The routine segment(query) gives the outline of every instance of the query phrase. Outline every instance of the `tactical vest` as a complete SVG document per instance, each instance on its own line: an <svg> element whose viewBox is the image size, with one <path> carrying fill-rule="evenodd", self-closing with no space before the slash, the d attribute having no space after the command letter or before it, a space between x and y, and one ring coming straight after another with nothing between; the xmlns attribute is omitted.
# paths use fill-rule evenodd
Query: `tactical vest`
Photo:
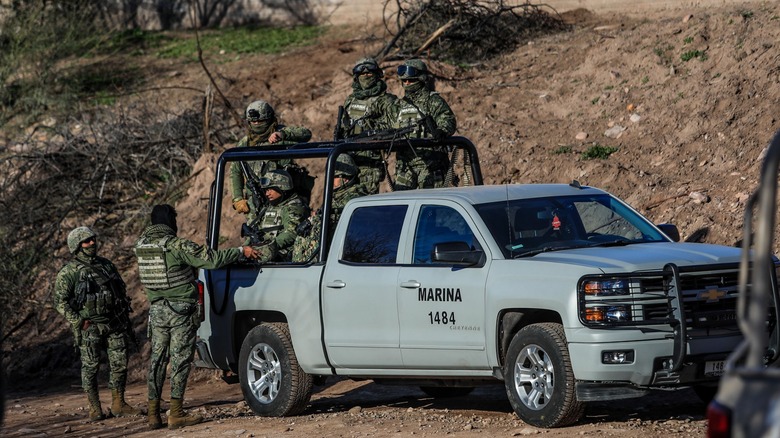
<svg viewBox="0 0 780 438"><path fill-rule="evenodd" d="M192 283L195 281L194 270L189 266L183 265L174 270L169 270L166 262L165 253L170 251L167 247L168 242L174 236L166 236L161 239L154 241L143 239L136 244L134 251L138 260L140 280L143 286L150 290L161 290L168 289Z"/></svg>
<svg viewBox="0 0 780 438"><path fill-rule="evenodd" d="M369 109L379 97L377 96L373 96L366 99L356 99L349 103L348 107L346 109L350 119L350 123L355 125L352 128L351 135L356 135L361 133L367 129L366 120L362 118L367 114Z"/></svg>
<svg viewBox="0 0 780 438"><path fill-rule="evenodd" d="M273 240L283 228L283 224L281 222L281 209L277 206L272 206L265 209L263 216L259 224L259 229L265 240Z"/></svg>
<svg viewBox="0 0 780 438"><path fill-rule="evenodd" d="M399 111L396 122L397 127L401 128L413 125L417 125L414 131L410 135L411 138L424 138L429 136L425 131L424 127L420 124L418 122L424 118L416 106L412 105L404 100L402 100L402 105Z"/></svg>
<svg viewBox="0 0 780 438"><path fill-rule="evenodd" d="M99 323L106 323L114 314L116 304L116 297L112 286L112 282L117 280L113 277L117 274L102 275L96 271L94 267L83 263L79 263L79 279L76 285L74 300L71 303L71 307L78 313L80 317L86 320L93 320Z"/></svg>

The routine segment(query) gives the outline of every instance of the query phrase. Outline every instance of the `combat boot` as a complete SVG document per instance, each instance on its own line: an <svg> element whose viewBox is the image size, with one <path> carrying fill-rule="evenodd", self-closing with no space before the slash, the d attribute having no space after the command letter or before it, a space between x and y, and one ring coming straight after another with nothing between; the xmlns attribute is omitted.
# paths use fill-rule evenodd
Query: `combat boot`
<svg viewBox="0 0 780 438"><path fill-rule="evenodd" d="M135 416L140 415L142 411L127 404L124 398L124 390L116 389L112 389L112 405L110 410L114 417Z"/></svg>
<svg viewBox="0 0 780 438"><path fill-rule="evenodd" d="M89 415L90 421L100 421L105 419L105 416L102 410L101 403L100 405L99 395L97 391L92 392L87 392L88 399L89 403Z"/></svg>
<svg viewBox="0 0 780 438"><path fill-rule="evenodd" d="M148 401L148 411L147 415L149 428L154 430L162 428L163 426L162 420L160 414L160 399L153 399Z"/></svg>
<svg viewBox="0 0 780 438"><path fill-rule="evenodd" d="M198 415L191 415L185 413L182 407L183 400L181 399L171 398L170 409L170 413L168 417L168 429L176 429L197 424L202 422L203 418Z"/></svg>

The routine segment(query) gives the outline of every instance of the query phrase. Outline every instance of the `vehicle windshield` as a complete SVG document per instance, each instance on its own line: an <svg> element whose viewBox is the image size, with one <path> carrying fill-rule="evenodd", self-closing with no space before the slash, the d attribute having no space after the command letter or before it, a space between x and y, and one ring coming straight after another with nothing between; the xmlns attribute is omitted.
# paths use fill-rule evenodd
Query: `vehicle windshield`
<svg viewBox="0 0 780 438"><path fill-rule="evenodd" d="M656 242L669 242L668 238L656 229L650 222L617 199L609 195L603 194L513 200L475 205L477 211L483 219L506 258L528 257L544 252L585 247L604 246L618 246L641 243Z"/></svg>

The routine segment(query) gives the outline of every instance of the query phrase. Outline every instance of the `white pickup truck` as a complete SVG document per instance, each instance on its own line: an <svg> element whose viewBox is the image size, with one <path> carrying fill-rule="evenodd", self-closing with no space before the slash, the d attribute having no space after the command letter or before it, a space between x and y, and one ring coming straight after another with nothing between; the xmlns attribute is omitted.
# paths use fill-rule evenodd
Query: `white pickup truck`
<svg viewBox="0 0 780 438"><path fill-rule="evenodd" d="M652 389L691 386L705 399L713 397L725 358L742 339L735 317L740 252L738 248L681 242L674 225L656 226L610 193L576 183L483 186L475 149L467 139L453 138L447 145L466 152L467 174L477 186L384 193L355 199L347 204L329 242L325 241L317 258L311 262L234 266L199 273L204 292L204 320L198 332L197 365L237 373L246 401L259 416L282 416L302 413L309 401L315 379L337 376L419 386L431 396L467 395L476 385L504 383L509 400L520 420L539 427L563 426L580 420L586 402L639 397ZM282 158L327 160L324 180L330 182L336 156L343 151L427 146L415 140L402 146L382 142L297 145L287 149L232 148L220 157L211 196L208 244L216 249L234 239L236 226L220 228L226 215L236 216L225 205L225 167L231 161ZM325 200L330 199L332 185L324 184ZM326 218L331 204L324 203Z"/></svg>

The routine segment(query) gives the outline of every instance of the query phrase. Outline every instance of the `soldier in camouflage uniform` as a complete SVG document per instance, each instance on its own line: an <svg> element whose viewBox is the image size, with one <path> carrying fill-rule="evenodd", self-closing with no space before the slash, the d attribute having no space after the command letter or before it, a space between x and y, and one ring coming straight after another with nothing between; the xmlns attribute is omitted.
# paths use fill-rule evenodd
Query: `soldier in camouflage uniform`
<svg viewBox="0 0 780 438"><path fill-rule="evenodd" d="M279 145L290 145L310 141L311 133L309 129L302 127L284 126L278 123L274 110L266 101L259 100L253 102L247 107L245 115L249 127L247 135L240 140L236 147ZM268 172L278 168L290 171L298 175L301 168L289 158L280 160L259 160L243 163L236 162L231 163L229 172L233 209L242 214L247 214L247 223L253 222L257 212L261 207L246 186L246 178L261 178Z"/></svg>
<svg viewBox="0 0 780 438"><path fill-rule="evenodd" d="M216 269L234 262L258 258L258 253L249 246L219 250L213 250L177 236L176 212L171 205L156 205L151 212L151 225L144 230L134 248L139 266L139 275L150 303L148 332L151 343L151 354L148 378L148 423L150 428L157 429L163 426L160 414L160 402L169 360L171 375L170 379L171 397L168 424L170 430L202 422L201 416L186 414L182 407L183 400L195 348L196 332L200 322L198 311L198 295L194 268Z"/></svg>
<svg viewBox="0 0 780 438"><path fill-rule="evenodd" d="M112 392L111 413L115 416L140 415L141 411L126 404L124 397L127 374L128 348L130 324L130 302L126 292L125 284L113 263L97 254L96 233L87 227L78 227L70 232L67 238L68 249L74 258L59 271L55 284L54 303L56 310L63 315L71 325L76 345L80 352L82 385L88 397L90 420L97 421L105 418L99 399L97 380L101 351L106 351L110 368L109 386Z"/></svg>
<svg viewBox="0 0 780 438"><path fill-rule="evenodd" d="M349 154L343 153L337 159L334 172L333 187L334 188L331 209L329 229L329 242L332 237L337 223L348 201L369 194L360 182L359 172L354 160ZM296 238L293 250L293 262L307 262L318 248L320 243L322 220L322 211L318 209L318 213L308 218L309 226L303 226L298 229L302 232Z"/></svg>
<svg viewBox="0 0 780 438"><path fill-rule="evenodd" d="M273 261L290 261L295 240L297 235L296 230L299 225L309 214L309 208L293 190L293 183L289 173L283 170L275 170L265 174L267 175L259 180L268 203L260 212L254 223L248 224L256 231L257 239L261 242L259 259L261 263Z"/></svg>
<svg viewBox="0 0 780 438"><path fill-rule="evenodd" d="M456 130L456 122L454 113L444 99L436 92L429 90L428 85L431 79L426 65L422 60L412 59L399 66L397 72L406 94L397 103L396 119L393 127L400 128L416 124L417 128L409 137L414 138L432 138L437 140L453 135ZM445 178L449 165L449 158L445 147L427 148L415 151L408 147L403 147L396 152L396 190L443 187Z"/></svg>
<svg viewBox="0 0 780 438"><path fill-rule="evenodd" d="M353 69L353 91L347 98L343 106L344 114L340 123L339 138L349 138L367 131L389 130L392 126L391 120L395 113L394 105L398 97L387 92L387 85L383 79L383 72L375 60L371 58L363 58L358 60ZM369 194L378 193L380 185L385 176L385 167L382 157L381 151L358 151L353 155L359 170L359 178Z"/></svg>

